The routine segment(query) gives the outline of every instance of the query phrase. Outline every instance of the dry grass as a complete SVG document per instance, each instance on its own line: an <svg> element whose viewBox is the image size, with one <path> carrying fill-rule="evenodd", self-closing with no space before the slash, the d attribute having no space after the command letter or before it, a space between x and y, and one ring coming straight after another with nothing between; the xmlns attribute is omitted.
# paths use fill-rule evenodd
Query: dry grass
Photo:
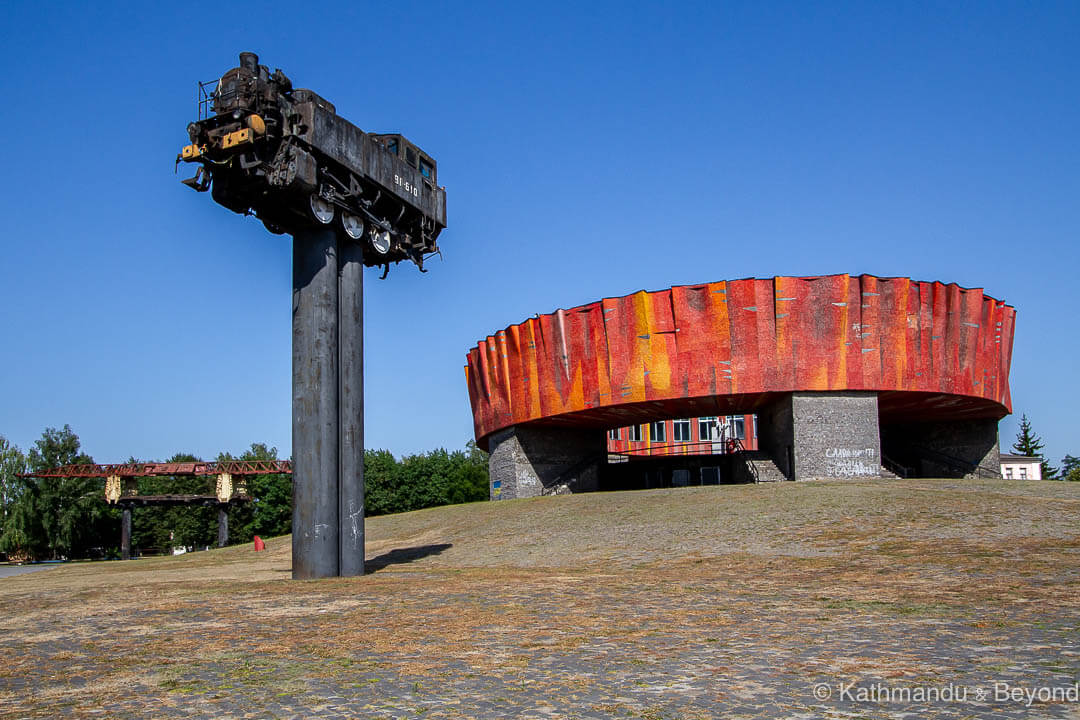
<svg viewBox="0 0 1080 720"><path fill-rule="evenodd" d="M787 698L788 708L813 707L805 686L815 677L947 678L951 677L1076 678L1080 664L1074 651L1080 622L1080 488L1065 483L923 480L735 486L566 496L460 506L368 519L368 559L379 570L362 578L291 582L289 537L271 539L264 554L245 546L171 558L73 565L0 581L3 602L0 716L199 717L350 716L571 716L702 717L721 711L734 716L757 701Z"/></svg>

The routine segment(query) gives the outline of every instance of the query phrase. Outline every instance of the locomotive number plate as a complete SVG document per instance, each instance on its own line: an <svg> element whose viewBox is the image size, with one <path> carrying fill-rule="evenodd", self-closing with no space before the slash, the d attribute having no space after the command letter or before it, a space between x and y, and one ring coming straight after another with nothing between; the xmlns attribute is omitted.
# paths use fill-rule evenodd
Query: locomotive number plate
<svg viewBox="0 0 1080 720"><path fill-rule="evenodd" d="M394 183L407 193L411 193L415 197L419 197L419 187L402 178L400 175L394 174Z"/></svg>

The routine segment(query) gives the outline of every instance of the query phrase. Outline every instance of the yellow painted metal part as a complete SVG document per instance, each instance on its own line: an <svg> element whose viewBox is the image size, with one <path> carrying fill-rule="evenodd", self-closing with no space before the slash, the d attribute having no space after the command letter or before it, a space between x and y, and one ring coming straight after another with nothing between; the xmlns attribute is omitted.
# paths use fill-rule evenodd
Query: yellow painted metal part
<svg viewBox="0 0 1080 720"><path fill-rule="evenodd" d="M206 152L206 145L201 146L193 144L183 147L181 154L181 159L185 161L192 161L196 159Z"/></svg>
<svg viewBox="0 0 1080 720"><path fill-rule="evenodd" d="M246 119L246 123L251 130L257 135L263 135L266 130L265 120L257 114L251 114Z"/></svg>
<svg viewBox="0 0 1080 720"><path fill-rule="evenodd" d="M116 504L122 495L122 484L120 476L115 475L111 475L106 478L105 492L106 502L109 504Z"/></svg>
<svg viewBox="0 0 1080 720"><path fill-rule="evenodd" d="M251 128L245 128L225 135L222 141L222 148L227 149L253 141L253 134Z"/></svg>
<svg viewBox="0 0 1080 720"><path fill-rule="evenodd" d="M231 473L222 473L217 476L216 489L216 494L219 502L224 503L228 502L233 493L233 477Z"/></svg>

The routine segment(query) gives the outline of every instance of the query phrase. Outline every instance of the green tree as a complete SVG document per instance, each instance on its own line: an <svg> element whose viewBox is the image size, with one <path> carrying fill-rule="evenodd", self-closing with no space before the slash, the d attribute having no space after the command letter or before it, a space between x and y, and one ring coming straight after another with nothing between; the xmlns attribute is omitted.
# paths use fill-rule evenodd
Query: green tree
<svg viewBox="0 0 1080 720"><path fill-rule="evenodd" d="M447 503L446 497L452 468L449 454L442 447L424 454L420 454L403 457L399 463L395 487L396 502L400 512L433 507Z"/></svg>
<svg viewBox="0 0 1080 720"><path fill-rule="evenodd" d="M145 506L133 510L132 525L132 548L167 552L176 547L206 547L216 545L217 531L217 514L215 508L199 505L177 505L173 506ZM138 478L139 495L212 495L214 491L214 479L206 476L179 475L175 476L155 476ZM165 461L171 463L199 462L201 458L189 453L176 453Z"/></svg>
<svg viewBox="0 0 1080 720"><path fill-rule="evenodd" d="M0 549L11 559L20 561L33 560L47 556L49 546L48 536L39 509L41 505L39 482L33 479L18 479L21 486L6 518L2 535L0 535Z"/></svg>
<svg viewBox="0 0 1080 720"><path fill-rule="evenodd" d="M255 535L267 537L287 534L291 531L292 511L292 477L286 474L255 475L248 478L248 492L253 502L231 506L229 512L229 544L240 544L250 542ZM263 443L252 443L250 447L236 458L227 453L219 455L218 460L266 461L279 460L277 447L270 447Z"/></svg>
<svg viewBox="0 0 1080 720"><path fill-rule="evenodd" d="M447 496L447 503L454 504L483 501L489 499L489 478L487 469L470 464L464 463L454 469L451 476Z"/></svg>
<svg viewBox="0 0 1080 720"><path fill-rule="evenodd" d="M389 451L383 450L366 450L364 454L365 503L365 515L372 516L400 512L395 492L395 485L397 481L398 469L397 461Z"/></svg>
<svg viewBox="0 0 1080 720"><path fill-rule="evenodd" d="M1061 476L1063 480L1075 482L1080 482L1080 458L1066 454L1062 461Z"/></svg>
<svg viewBox="0 0 1080 720"><path fill-rule="evenodd" d="M486 500L488 496L487 454L470 442L464 452L459 450L451 453L441 448L424 453L406 456L399 461L387 450L369 450L365 452L365 514L371 516L402 512L448 504Z"/></svg>
<svg viewBox="0 0 1080 720"><path fill-rule="evenodd" d="M26 457L18 447L8 441L4 436L0 435L0 519L3 523L0 527L0 534L3 528L15 502L24 485L22 480L16 476L26 471L28 466Z"/></svg>
<svg viewBox="0 0 1080 720"><path fill-rule="evenodd" d="M469 440L464 453L456 452L451 456L455 464L451 477L447 498L447 502L452 504L483 501L489 499L488 453L478 448L473 440Z"/></svg>
<svg viewBox="0 0 1080 720"><path fill-rule="evenodd" d="M1013 450L1021 455L1029 457L1042 457L1041 452L1044 446L1042 440L1033 430L1030 422L1024 413L1021 420L1020 428L1017 434L1017 438L1013 445ZM1053 480L1058 479L1057 470L1050 465L1044 457L1041 463L1042 478L1046 480Z"/></svg>
<svg viewBox="0 0 1080 720"><path fill-rule="evenodd" d="M103 503L104 480L100 478L27 478L11 508L11 514L0 539L0 546L9 554L29 559L73 557L84 557L93 551L99 553L114 542L116 515ZM27 455L30 471L37 472L64 465L93 463L92 458L81 451L80 441L68 424L63 429L47 428Z"/></svg>

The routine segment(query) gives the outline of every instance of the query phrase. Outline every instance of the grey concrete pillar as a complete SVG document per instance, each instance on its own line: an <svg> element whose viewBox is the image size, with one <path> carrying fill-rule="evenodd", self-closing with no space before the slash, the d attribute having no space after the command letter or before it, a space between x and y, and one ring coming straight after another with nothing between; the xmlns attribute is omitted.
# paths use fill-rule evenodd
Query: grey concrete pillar
<svg viewBox="0 0 1080 720"><path fill-rule="evenodd" d="M337 576L339 571L339 497L338 316L339 312L337 244L335 230L329 225L296 232L293 244L293 416L292 431L293 469L292 578L305 579Z"/></svg>
<svg viewBox="0 0 1080 720"><path fill-rule="evenodd" d="M122 510L121 541L121 560L131 560L131 554L132 511L130 505L125 505Z"/></svg>
<svg viewBox="0 0 1080 720"><path fill-rule="evenodd" d="M759 413L759 438L762 448L770 454L778 467L789 480L828 478L881 477L881 443L879 429L877 396L876 392L795 392L782 397Z"/></svg>
<svg viewBox="0 0 1080 720"><path fill-rule="evenodd" d="M606 433L602 430L514 426L495 433L490 440L489 474L491 499L511 499L561 493L594 491L599 489L600 466L606 463Z"/></svg>
<svg viewBox="0 0 1080 720"><path fill-rule="evenodd" d="M339 248L339 388L338 398L340 419L339 451L340 459L338 493L339 497L339 575L344 576L355 576L364 574L364 487L363 464L364 444L363 355L363 250L359 243L343 238Z"/></svg>
<svg viewBox="0 0 1080 720"><path fill-rule="evenodd" d="M217 546L220 548L225 547L228 543L228 505L218 505L218 528Z"/></svg>

